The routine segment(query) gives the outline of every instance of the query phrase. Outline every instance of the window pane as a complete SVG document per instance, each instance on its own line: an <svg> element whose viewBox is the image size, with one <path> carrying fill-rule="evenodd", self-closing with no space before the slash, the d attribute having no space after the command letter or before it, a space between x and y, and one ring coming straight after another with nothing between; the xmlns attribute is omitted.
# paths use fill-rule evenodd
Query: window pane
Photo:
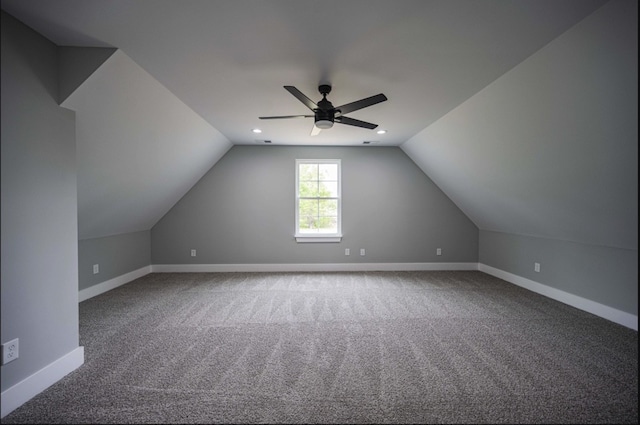
<svg viewBox="0 0 640 425"><path fill-rule="evenodd" d="M317 227L319 232L324 233L337 233L337 217L324 217L320 216L317 221Z"/></svg>
<svg viewBox="0 0 640 425"><path fill-rule="evenodd" d="M319 164L319 180L327 180L338 181L338 168L337 164Z"/></svg>
<svg viewBox="0 0 640 425"><path fill-rule="evenodd" d="M318 208L318 201L314 199L310 200L302 199L299 202L299 215L300 217L304 216L308 216L317 217L319 213Z"/></svg>
<svg viewBox="0 0 640 425"><path fill-rule="evenodd" d="M318 206L319 210L318 215L325 216L337 217L337 200L330 199L332 200L318 200Z"/></svg>
<svg viewBox="0 0 640 425"><path fill-rule="evenodd" d="M305 232L313 230L315 230L314 222L316 217L312 216L300 216L299 219L299 229L301 232Z"/></svg>
<svg viewBox="0 0 640 425"><path fill-rule="evenodd" d="M299 184L299 192L298 192L300 197L318 197L318 185L317 181L300 181Z"/></svg>
<svg viewBox="0 0 640 425"><path fill-rule="evenodd" d="M299 165L299 181L308 180L306 181L313 180L318 180L318 164L307 164L303 163Z"/></svg>
<svg viewBox="0 0 640 425"><path fill-rule="evenodd" d="M337 182L321 182L320 181L319 186L318 196L323 197L337 197L338 195L338 186Z"/></svg>

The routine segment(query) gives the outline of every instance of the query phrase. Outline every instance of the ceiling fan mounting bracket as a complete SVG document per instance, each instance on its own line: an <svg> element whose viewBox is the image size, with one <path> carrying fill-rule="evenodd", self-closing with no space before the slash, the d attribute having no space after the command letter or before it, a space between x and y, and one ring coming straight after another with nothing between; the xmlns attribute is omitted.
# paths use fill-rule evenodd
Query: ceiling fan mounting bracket
<svg viewBox="0 0 640 425"><path fill-rule="evenodd" d="M321 84L323 85L319 85L318 89L319 91L322 95L326 95L330 93L332 88L331 86L326 84Z"/></svg>

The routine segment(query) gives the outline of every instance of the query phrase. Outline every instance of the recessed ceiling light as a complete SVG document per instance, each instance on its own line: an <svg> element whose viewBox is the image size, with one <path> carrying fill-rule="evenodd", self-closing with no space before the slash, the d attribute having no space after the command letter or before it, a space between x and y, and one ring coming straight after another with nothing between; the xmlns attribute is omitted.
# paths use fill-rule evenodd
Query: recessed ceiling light
<svg viewBox="0 0 640 425"><path fill-rule="evenodd" d="M379 130L378 129L377 134L384 134L388 131L384 130Z"/></svg>
<svg viewBox="0 0 640 425"><path fill-rule="evenodd" d="M253 131L251 132L256 133L261 133L262 131L262 130L258 128L255 128L251 130Z"/></svg>

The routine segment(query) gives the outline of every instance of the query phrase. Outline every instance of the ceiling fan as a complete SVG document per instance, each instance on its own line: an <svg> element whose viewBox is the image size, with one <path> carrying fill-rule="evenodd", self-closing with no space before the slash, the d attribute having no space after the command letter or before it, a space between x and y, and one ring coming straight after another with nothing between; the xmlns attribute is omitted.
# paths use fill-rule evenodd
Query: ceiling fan
<svg viewBox="0 0 640 425"><path fill-rule="evenodd" d="M298 115L276 116L259 117L259 119L278 119L301 118L314 118L314 126L311 132L312 137L319 134L321 130L331 128L335 122L348 125L370 129L374 129L379 125L344 116L345 114L388 100L384 94L379 94L340 106L334 107L331 102L326 99L327 94L331 93L331 86L324 84L318 87L319 92L322 94L323 98L316 104L294 86L284 86L284 88L311 110L314 112L314 115Z"/></svg>

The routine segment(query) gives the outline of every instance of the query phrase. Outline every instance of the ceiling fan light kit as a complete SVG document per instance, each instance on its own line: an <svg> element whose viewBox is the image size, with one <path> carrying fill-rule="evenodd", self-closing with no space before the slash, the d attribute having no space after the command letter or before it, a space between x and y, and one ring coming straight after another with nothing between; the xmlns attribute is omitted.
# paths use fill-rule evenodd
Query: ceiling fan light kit
<svg viewBox="0 0 640 425"><path fill-rule="evenodd" d="M370 129L374 129L379 125L344 116L344 114L352 112L387 100L387 97L382 93L337 107L333 107L331 102L325 97L331 92L331 86L324 84L317 87L323 98L317 104L293 86L284 86L284 88L311 110L314 112L314 115L301 115L273 116L259 117L259 119L278 119L301 118L314 118L314 127L311 133L312 136L319 134L321 130L329 129L333 127L334 122L347 125Z"/></svg>
<svg viewBox="0 0 640 425"><path fill-rule="evenodd" d="M317 119L315 122L315 126L321 129L328 129L332 127L333 125L333 120L327 119Z"/></svg>

